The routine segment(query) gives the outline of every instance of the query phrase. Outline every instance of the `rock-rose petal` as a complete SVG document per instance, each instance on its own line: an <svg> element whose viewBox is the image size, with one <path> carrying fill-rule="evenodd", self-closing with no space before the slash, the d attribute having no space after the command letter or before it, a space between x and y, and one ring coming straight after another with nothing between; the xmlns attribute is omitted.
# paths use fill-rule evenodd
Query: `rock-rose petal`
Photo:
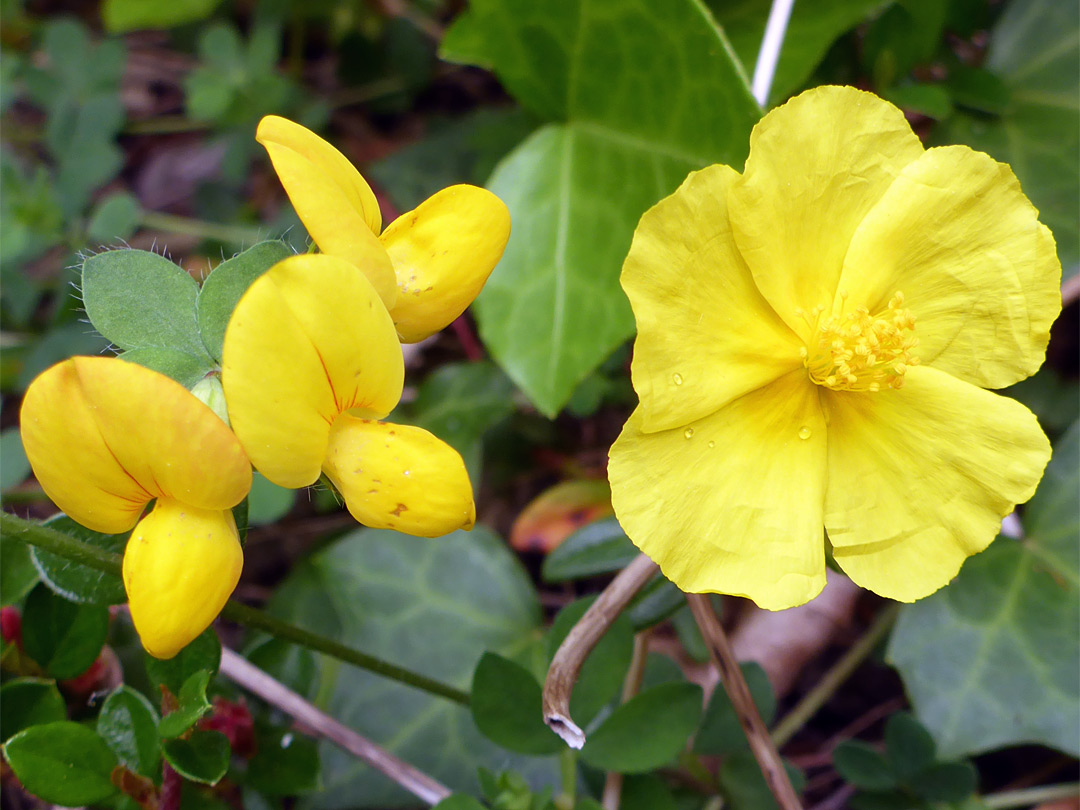
<svg viewBox="0 0 1080 810"><path fill-rule="evenodd" d="M780 609L810 600L824 584L825 529L838 564L858 583L887 597L914 601L947 584L967 557L990 544L1004 515L1033 494L1049 456L1049 445L1030 410L981 388L1008 385L1034 372L1042 362L1051 323L1060 309L1059 270L1052 238L1007 167L962 146L925 151L898 109L867 92L821 86L770 112L754 130L744 174L718 166L697 173L642 217L622 275L638 326L632 377L641 402L610 451L609 474L615 511L628 536L683 590L746 595L765 608Z"/></svg>
<svg viewBox="0 0 1080 810"><path fill-rule="evenodd" d="M950 582L966 558L982 550L995 538L1003 516L1032 495L1050 457L1050 446L1033 413L1014 400L984 390L934 368L911 368L903 389L875 394L829 392L822 401L829 418L829 454L825 511L825 524L836 562L857 584L895 599L914 602Z"/></svg>

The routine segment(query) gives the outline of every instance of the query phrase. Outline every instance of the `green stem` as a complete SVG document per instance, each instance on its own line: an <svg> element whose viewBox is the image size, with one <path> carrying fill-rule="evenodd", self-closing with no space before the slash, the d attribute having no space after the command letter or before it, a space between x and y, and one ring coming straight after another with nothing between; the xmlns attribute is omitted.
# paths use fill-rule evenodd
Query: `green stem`
<svg viewBox="0 0 1080 810"><path fill-rule="evenodd" d="M181 115L171 115L130 121L123 127L123 134L132 135L167 134L207 130L213 126L210 122L194 120Z"/></svg>
<svg viewBox="0 0 1080 810"><path fill-rule="evenodd" d="M991 794L982 797L982 803L988 808L994 809L1027 806L1035 806L1055 801L1080 797L1080 783L1069 783L1034 787Z"/></svg>
<svg viewBox="0 0 1080 810"><path fill-rule="evenodd" d="M470 696L467 692L339 643L331 639L282 621L264 612L230 599L221 612L221 616L254 629L262 630L280 639L292 642L377 674L463 705L469 705ZM90 568L120 577L122 564L120 556L74 538L59 531L6 513L0 513L0 532L7 538L14 539L46 550Z"/></svg>
<svg viewBox="0 0 1080 810"><path fill-rule="evenodd" d="M147 228L207 239L212 239L231 244L250 245L265 239L265 234L257 227L231 226L155 211L142 211L140 215L140 224Z"/></svg>
<svg viewBox="0 0 1080 810"><path fill-rule="evenodd" d="M553 799L557 810L573 810L576 803L577 771L577 751L567 746L560 754L559 761L561 781L561 793Z"/></svg>
<svg viewBox="0 0 1080 810"><path fill-rule="evenodd" d="M867 631L825 674L821 679L792 709L776 727L771 736L778 749L792 738L831 697L869 655L892 626L899 612L899 605L894 603L882 610Z"/></svg>

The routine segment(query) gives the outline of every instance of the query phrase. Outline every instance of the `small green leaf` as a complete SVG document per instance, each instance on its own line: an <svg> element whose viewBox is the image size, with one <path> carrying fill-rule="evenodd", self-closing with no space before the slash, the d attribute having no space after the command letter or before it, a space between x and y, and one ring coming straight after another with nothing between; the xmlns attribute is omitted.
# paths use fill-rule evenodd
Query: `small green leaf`
<svg viewBox="0 0 1080 810"><path fill-rule="evenodd" d="M157 254L141 250L117 249L94 255L84 262L82 272L83 301L90 320L101 334L122 349L155 347L175 350L196 356L207 355L199 335L196 317L196 304L199 288L193 278L176 264Z"/></svg>
<svg viewBox="0 0 1080 810"><path fill-rule="evenodd" d="M73 602L107 605L120 604L128 600L120 577L93 569L35 546L32 550L33 563L44 582L56 593ZM112 535L96 532L81 525L65 515L57 515L42 524L91 545L121 555L126 547L128 533Z"/></svg>
<svg viewBox="0 0 1080 810"><path fill-rule="evenodd" d="M618 615L605 634L586 658L571 696L570 711L576 723L584 727L595 717L600 710L620 692L632 656L634 631L628 619L622 615ZM553 656L561 643L596 598L588 597L576 601L562 609L553 622L548 639L548 656Z"/></svg>
<svg viewBox="0 0 1080 810"><path fill-rule="evenodd" d="M257 244L217 266L207 277L198 293L197 306L198 325L202 341L210 356L220 362L224 338L228 322L235 307L252 282L278 262L293 255L292 249L282 241L272 240Z"/></svg>
<svg viewBox="0 0 1080 810"><path fill-rule="evenodd" d="M219 732L196 730L186 739L179 738L166 740L161 744L165 758L174 769L187 779L205 784L215 784L226 774L230 756L230 745L227 737Z"/></svg>
<svg viewBox="0 0 1080 810"><path fill-rule="evenodd" d="M160 763L160 745L157 728L158 718L154 708L144 695L122 684L114 690L104 702L96 724L96 730L123 764L136 773L152 778L158 775Z"/></svg>
<svg viewBox="0 0 1080 810"><path fill-rule="evenodd" d="M582 759L593 767L625 773L639 773L667 764L684 748L689 737L698 725L702 710L702 689L696 685L675 683L658 686L643 692L616 708L599 727L589 735L581 752Z"/></svg>
<svg viewBox="0 0 1080 810"><path fill-rule="evenodd" d="M627 607L625 614L636 633L670 617L686 604L685 595L676 585L668 580L662 574L658 574L637 594Z"/></svg>
<svg viewBox="0 0 1080 810"><path fill-rule="evenodd" d="M35 678L19 678L7 682L0 690L0 740L7 740L16 734L32 726L61 721L67 717L66 705L56 686L54 681Z"/></svg>
<svg viewBox="0 0 1080 810"><path fill-rule="evenodd" d="M897 786L897 779L885 757L871 745L858 740L845 740L836 746L833 753L833 764L838 773L848 782L854 786L868 790L889 790Z"/></svg>
<svg viewBox="0 0 1080 810"><path fill-rule="evenodd" d="M886 756L892 771L903 781L908 781L915 774L930 766L935 760L936 747L932 735L908 712L899 712L889 717L885 727ZM862 787L874 788L874 785L858 785Z"/></svg>
<svg viewBox="0 0 1080 810"><path fill-rule="evenodd" d="M678 805L669 787L665 781L655 774L626 775L623 783L622 796L619 810L678 810Z"/></svg>
<svg viewBox="0 0 1080 810"><path fill-rule="evenodd" d="M206 696L206 691L211 675L209 670L201 670L189 676L182 685L178 694L178 706L176 710L163 717L158 727L159 735L163 738L177 737L185 732L212 708Z"/></svg>
<svg viewBox="0 0 1080 810"><path fill-rule="evenodd" d="M959 105L982 112L998 115L1007 111L1010 103L1010 91L1001 79L986 69L957 65L950 70L946 85L954 102Z"/></svg>
<svg viewBox="0 0 1080 810"><path fill-rule="evenodd" d="M722 755L745 749L748 744L737 713L722 683L715 689L706 709L694 743L694 751L701 754ZM768 676L759 664L752 662L740 663L740 668L746 681L755 704L765 724L770 724L775 714L776 700Z"/></svg>
<svg viewBox="0 0 1080 810"><path fill-rule="evenodd" d="M479 660L472 683L470 710L477 726L486 737L507 749L521 753L538 755L556 753L566 746L559 737L547 727L543 720L540 684L529 671L504 657L488 652Z"/></svg>
<svg viewBox="0 0 1080 810"><path fill-rule="evenodd" d="M751 751L738 751L725 757L718 775L722 791L727 800L724 806L726 810L777 810L777 805L765 781L758 763ZM784 760L784 766L796 792L801 791L805 783L805 778L801 771Z"/></svg>
<svg viewBox="0 0 1080 810"><path fill-rule="evenodd" d="M38 584L27 597L22 624L24 646L27 653L52 677L62 679L77 677L93 664L102 649L108 631L109 611L105 605L77 604L56 595L44 584Z"/></svg>
<svg viewBox="0 0 1080 810"><path fill-rule="evenodd" d="M152 683L166 686L173 695L178 695L182 687L190 678L201 670L207 670L212 674L217 672L220 664L221 646L215 631L211 626L172 658L165 660L154 658L148 655L146 659L147 673Z"/></svg>
<svg viewBox="0 0 1080 810"><path fill-rule="evenodd" d="M6 491L23 482L30 473L31 468L22 445L21 438L18 428L12 427L0 431L0 491Z"/></svg>
<svg viewBox="0 0 1080 810"><path fill-rule="evenodd" d="M174 349L155 347L147 347L128 350L119 355L121 359L138 364L169 377L190 390L205 377L216 369L206 354L197 356Z"/></svg>
<svg viewBox="0 0 1080 810"><path fill-rule="evenodd" d="M978 778L977 771L970 762L950 762L933 764L913 776L908 783L917 795L931 802L961 802L976 790Z"/></svg>
<svg viewBox="0 0 1080 810"><path fill-rule="evenodd" d="M319 783L320 763L317 746L314 741L294 731L274 730L271 734L259 736L257 752L249 763L245 784L264 793L274 796L296 795L317 790Z"/></svg>
<svg viewBox="0 0 1080 810"><path fill-rule="evenodd" d="M109 779L118 762L105 742L91 729L78 723L63 721L32 726L7 741L3 747L6 758L25 788L45 801L64 806L75 807L102 802L119 792Z"/></svg>
<svg viewBox="0 0 1080 810"><path fill-rule="evenodd" d="M576 531L545 557L541 572L544 581L554 583L583 578L621 570L640 553L623 531L616 518L610 517L589 524Z"/></svg>
<svg viewBox="0 0 1080 810"><path fill-rule="evenodd" d="M86 234L90 241L108 244L129 239L135 232L139 224L140 208L138 201L133 195L127 192L117 192L108 195L96 205L87 225Z"/></svg>

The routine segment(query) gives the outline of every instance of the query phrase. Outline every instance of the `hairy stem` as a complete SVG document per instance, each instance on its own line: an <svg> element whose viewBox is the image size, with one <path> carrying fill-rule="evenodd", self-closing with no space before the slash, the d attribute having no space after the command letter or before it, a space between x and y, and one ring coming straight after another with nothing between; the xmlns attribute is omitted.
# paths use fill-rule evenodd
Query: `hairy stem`
<svg viewBox="0 0 1080 810"><path fill-rule="evenodd" d="M222 611L221 616L254 629L263 630L280 639L293 642L366 670L467 706L471 698L467 692L339 643L329 638L280 620L264 612L230 599ZM22 519L8 513L0 513L0 531L6 539L13 539L41 548L90 568L121 577L121 556L79 540L55 529Z"/></svg>
<svg viewBox="0 0 1080 810"><path fill-rule="evenodd" d="M801 810L801 804L765 725L760 716L727 637L716 616L708 596L701 594L688 594L687 599L696 622L719 670L721 681L729 697L768 787L782 810Z"/></svg>

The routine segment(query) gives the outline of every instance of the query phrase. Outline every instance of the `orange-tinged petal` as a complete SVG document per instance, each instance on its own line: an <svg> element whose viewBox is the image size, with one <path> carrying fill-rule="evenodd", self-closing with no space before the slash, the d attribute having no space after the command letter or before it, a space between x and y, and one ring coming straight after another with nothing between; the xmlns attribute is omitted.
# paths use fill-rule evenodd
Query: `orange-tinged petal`
<svg viewBox="0 0 1080 810"><path fill-rule="evenodd" d="M456 185L438 192L411 212L405 213L388 226L380 238L392 260L398 284L398 298L390 312L402 341L409 343L419 341L443 328L460 315L476 297L501 257L510 233L510 216L505 204L490 191L470 185Z"/></svg>
<svg viewBox="0 0 1080 810"><path fill-rule="evenodd" d="M377 201L370 187L345 156L327 142L303 126L277 116L266 116L259 123L256 138L267 150L277 174L297 213L315 242L324 253L341 257L360 268L368 277L388 307L393 305L397 292L393 268L377 238L381 228L381 215Z"/></svg>
<svg viewBox="0 0 1080 810"><path fill-rule="evenodd" d="M858 225L903 169L923 153L923 148L899 109L867 92L848 87L825 86L812 89L770 112L755 127L750 138L750 152L742 177L731 186L729 209L735 240L762 293L791 328L808 339L810 328L796 309L810 310L819 305L828 309L833 300L848 245Z"/></svg>
<svg viewBox="0 0 1080 810"><path fill-rule="evenodd" d="M691 174L676 192L645 213L638 226L620 278L634 311L638 333L633 350L632 381L642 403L637 422L645 432L671 429L711 414L732 400L802 366L799 338L777 315L760 294L733 241L727 208L727 192L737 173L729 167L718 165Z"/></svg>
<svg viewBox="0 0 1080 810"><path fill-rule="evenodd" d="M404 376L403 358L392 321L367 278L345 260L325 255L300 255L283 260L253 283L236 307L225 335L222 378L232 426L257 469L271 481L285 487L308 486L318 479L331 425L341 412L352 409L379 418L390 412L400 399Z"/></svg>
<svg viewBox="0 0 1080 810"><path fill-rule="evenodd" d="M123 562L123 576L133 622L146 651L157 658L170 659L207 628L218 615L239 581L243 558L236 527L231 512L197 509L172 500L160 499L149 515L139 522L127 544Z"/></svg>
<svg viewBox="0 0 1080 810"><path fill-rule="evenodd" d="M228 509L241 501L251 487L251 468L242 447L225 423L180 384L142 366L111 357L75 357L51 367L33 382L24 399L21 416L22 432L26 452L46 493L67 515L94 530L113 534L131 528L150 499L166 496L203 509Z"/></svg>
<svg viewBox="0 0 1080 810"><path fill-rule="evenodd" d="M983 387L1001 388L1029 376L1042 364L1051 324L1061 309L1060 281L1061 271L1052 234L1038 220L1038 212L1025 197L1010 167L961 145L931 149L904 170L859 227L850 246L839 288L848 294L848 304L865 304L872 312L882 308L897 291L904 293L904 305L915 317L915 331L920 343L914 352L921 362Z"/></svg>
<svg viewBox="0 0 1080 810"><path fill-rule="evenodd" d="M733 401L715 413L682 428L652 433L643 432L640 407L632 414L610 452L609 469L613 505L620 524L637 546L659 564L664 574L684 591L725 593L746 596L764 608L778 610L805 603L818 594L825 584L823 509L825 485L826 430L816 388L802 371L797 371Z"/></svg>
<svg viewBox="0 0 1080 810"><path fill-rule="evenodd" d="M462 459L456 450L421 428L366 420L346 414L335 420L323 470L345 499L348 510L359 522L370 527L391 529L418 536L432 537L444 535L460 528L471 529L476 519L470 481Z"/></svg>
<svg viewBox="0 0 1080 810"><path fill-rule="evenodd" d="M1002 518L1032 495L1050 456L1050 446L1032 412L1014 400L986 391L934 368L914 367L907 371L904 388L873 393L824 392L822 399L829 420L828 484L825 505L825 524L837 563L858 584L887 597L910 602L928 595L952 580L967 557L985 548L997 535Z"/></svg>

